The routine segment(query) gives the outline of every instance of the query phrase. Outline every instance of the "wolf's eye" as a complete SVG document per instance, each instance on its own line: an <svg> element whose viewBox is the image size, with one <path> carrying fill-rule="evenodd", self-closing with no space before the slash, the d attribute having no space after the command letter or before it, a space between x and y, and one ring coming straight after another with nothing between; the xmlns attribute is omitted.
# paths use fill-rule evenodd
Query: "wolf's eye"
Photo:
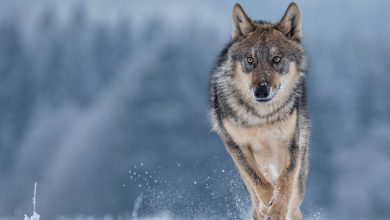
<svg viewBox="0 0 390 220"><path fill-rule="evenodd" d="M276 64L280 63L280 62L282 59L282 57L278 56L276 56L273 58L273 62Z"/></svg>
<svg viewBox="0 0 390 220"><path fill-rule="evenodd" d="M251 57L247 57L247 60L248 64L252 65L254 63L254 59Z"/></svg>

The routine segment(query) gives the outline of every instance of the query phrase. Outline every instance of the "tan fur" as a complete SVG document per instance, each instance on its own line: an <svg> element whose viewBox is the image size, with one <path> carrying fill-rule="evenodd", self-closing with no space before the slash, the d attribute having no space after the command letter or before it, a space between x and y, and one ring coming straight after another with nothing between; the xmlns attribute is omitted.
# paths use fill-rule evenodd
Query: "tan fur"
<svg viewBox="0 0 390 220"><path fill-rule="evenodd" d="M253 156L256 160L256 164L260 171L266 176L268 181L275 183L276 179L272 178L271 171L267 165L268 164L274 164L277 168L277 174L279 174L283 168L288 165L288 149L284 147L289 144L295 131L297 117L296 116L296 110L285 120L277 123L261 125L247 128L241 128L236 125L230 119L225 119L223 124L228 132L236 143L240 146L248 146L252 150Z"/></svg>

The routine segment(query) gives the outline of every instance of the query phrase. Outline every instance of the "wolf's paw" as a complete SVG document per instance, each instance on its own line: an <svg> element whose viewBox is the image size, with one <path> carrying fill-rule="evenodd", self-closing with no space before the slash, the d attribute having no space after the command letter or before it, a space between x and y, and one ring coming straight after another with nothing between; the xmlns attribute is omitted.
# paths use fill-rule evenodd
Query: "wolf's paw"
<svg viewBox="0 0 390 220"><path fill-rule="evenodd" d="M265 217L264 220L286 220L286 216L280 213L271 213L271 214Z"/></svg>
<svg viewBox="0 0 390 220"><path fill-rule="evenodd" d="M267 215L269 211L269 207L264 205L265 204L260 203L258 207L258 211L261 217L262 216L261 220L262 219L264 219Z"/></svg>
<svg viewBox="0 0 390 220"><path fill-rule="evenodd" d="M253 212L253 220L263 220L265 217L266 216L262 214L256 210L256 211Z"/></svg>
<svg viewBox="0 0 390 220"><path fill-rule="evenodd" d="M282 202L274 201L271 200L270 205L270 207L268 212L266 215L265 220L286 220L287 212L287 210L285 206Z"/></svg>

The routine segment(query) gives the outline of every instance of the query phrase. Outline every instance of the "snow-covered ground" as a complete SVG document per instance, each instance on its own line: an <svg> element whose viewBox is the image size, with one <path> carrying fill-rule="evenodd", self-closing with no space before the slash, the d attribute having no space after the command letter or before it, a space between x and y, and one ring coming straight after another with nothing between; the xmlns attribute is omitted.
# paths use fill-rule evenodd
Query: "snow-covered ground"
<svg viewBox="0 0 390 220"><path fill-rule="evenodd" d="M114 217L109 215L105 215L100 217L92 216L82 216L84 215L69 217L64 216L56 217L55 220L115 220L163 220L184 219L188 219L184 217L176 216L168 211L162 211L152 216L139 216L138 212L143 202L143 194L141 194L135 199L133 209L131 215L121 216L116 216ZM41 218L40 214L37 211L37 183L35 182L34 186L34 190L32 199L33 211L31 217L27 214L24 215L24 220L40 220ZM322 215L320 211L316 212L312 212L305 215L305 219L310 220L329 220ZM240 207L244 210L241 216L233 219L239 219L250 220L250 212L245 211L246 203L244 207ZM191 219L199 220L216 219L212 217L211 218L206 216L200 217L193 216ZM0 218L0 220L13 220L10 218ZM244 204L240 203L240 201L236 201L239 205L243 206ZM46 219L43 215L42 219Z"/></svg>

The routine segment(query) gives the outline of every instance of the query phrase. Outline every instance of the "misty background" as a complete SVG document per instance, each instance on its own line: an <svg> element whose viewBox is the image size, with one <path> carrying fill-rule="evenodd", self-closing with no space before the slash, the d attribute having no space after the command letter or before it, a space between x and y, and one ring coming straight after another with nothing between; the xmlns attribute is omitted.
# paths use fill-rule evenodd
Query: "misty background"
<svg viewBox="0 0 390 220"><path fill-rule="evenodd" d="M34 182L38 183L37 210L43 219L53 219L63 216L126 216L132 218L157 215L164 213L174 218L237 219L248 218L250 201L231 159L218 136L210 131L207 112L207 91L208 75L219 51L229 41L231 28L231 10L236 1L124 0L67 0L0 0L0 218L22 219L23 214L32 212L32 198ZM304 42L310 61L310 70L307 77L312 130L310 175L303 208L305 215L319 215L331 219L390 219L390 24L390 2L384 0L368 1L297 1L302 13ZM251 18L278 22L290 1L244 0L240 2Z"/></svg>

